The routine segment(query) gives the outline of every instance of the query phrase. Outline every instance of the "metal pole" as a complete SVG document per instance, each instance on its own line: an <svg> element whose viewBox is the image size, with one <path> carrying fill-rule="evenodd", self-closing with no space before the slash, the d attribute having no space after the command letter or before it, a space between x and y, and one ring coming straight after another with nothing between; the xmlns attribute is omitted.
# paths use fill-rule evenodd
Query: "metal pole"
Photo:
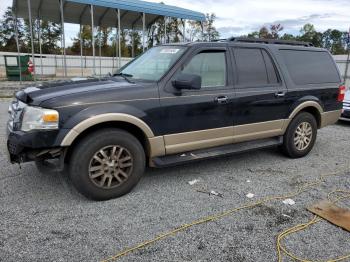
<svg viewBox="0 0 350 262"><path fill-rule="evenodd" d="M79 36L80 40L80 55L81 65L80 63L81 71L81 75L83 78L83 47L82 32L82 26L80 22L80 28L79 32L80 32Z"/></svg>
<svg viewBox="0 0 350 262"><path fill-rule="evenodd" d="M131 40L132 50L132 58L136 57L135 56L134 40L134 28L132 28Z"/></svg>
<svg viewBox="0 0 350 262"><path fill-rule="evenodd" d="M114 54L114 50L113 49L112 56L112 74L114 72L115 64L114 63L114 59L115 61L113 54Z"/></svg>
<svg viewBox="0 0 350 262"><path fill-rule="evenodd" d="M185 28L186 23L186 19L183 19L183 42L186 42L186 35L185 37L186 33Z"/></svg>
<svg viewBox="0 0 350 262"><path fill-rule="evenodd" d="M38 14L38 36L39 46L40 58L41 74L41 79L43 75L43 66L42 53L42 49L41 32L41 14L39 9Z"/></svg>
<svg viewBox="0 0 350 262"><path fill-rule="evenodd" d="M350 29L349 27L348 36L346 41L347 47L347 57L345 69L344 76L344 85L346 85L348 74L349 63L350 61L349 62L350 56Z"/></svg>
<svg viewBox="0 0 350 262"><path fill-rule="evenodd" d="M94 6L92 5L90 5L91 17L91 23L92 39L92 43L93 59L93 74L96 75L95 62L95 45L94 28Z"/></svg>
<svg viewBox="0 0 350 262"><path fill-rule="evenodd" d="M118 50L118 26L116 26L116 30L115 41L115 53L116 51L115 55L116 53L115 57L116 63L115 62L116 68L118 67L117 64Z"/></svg>
<svg viewBox="0 0 350 262"><path fill-rule="evenodd" d="M143 53L145 50L145 29L146 17L144 11L143 14L142 20L143 24L143 30L142 37L143 49Z"/></svg>
<svg viewBox="0 0 350 262"><path fill-rule="evenodd" d="M350 56L350 50L348 47L348 53L347 57L345 70L344 75L344 84L346 85L347 80L348 76L348 72L349 64L350 60L349 62Z"/></svg>
<svg viewBox="0 0 350 262"><path fill-rule="evenodd" d="M118 63L118 67L121 68L121 24L120 13L120 9L118 9L118 57L119 55Z"/></svg>
<svg viewBox="0 0 350 262"><path fill-rule="evenodd" d="M201 23L201 32L202 30L201 34L202 38L201 36L203 42L204 40L204 26L202 20Z"/></svg>
<svg viewBox="0 0 350 262"><path fill-rule="evenodd" d="M164 16L164 43L167 43L167 18L168 17Z"/></svg>
<svg viewBox="0 0 350 262"><path fill-rule="evenodd" d="M20 82L20 86L22 83L22 77L21 62L20 49L18 37L18 33L17 16L17 10L15 10L14 18L15 18L14 24L15 28L15 36L17 49L18 61L19 72Z"/></svg>
<svg viewBox="0 0 350 262"><path fill-rule="evenodd" d="M60 41L61 43L60 47L61 45L61 52L60 59L62 70L64 66L64 62L63 47L62 49L63 45L63 41L62 36ZM62 72L62 77L64 77L64 69Z"/></svg>
<svg viewBox="0 0 350 262"><path fill-rule="evenodd" d="M102 42L101 35L101 27L99 27L99 76L100 78L102 74L101 69L102 69L101 58L102 49L101 44L102 46L101 40Z"/></svg>
<svg viewBox="0 0 350 262"><path fill-rule="evenodd" d="M65 43L65 39L64 22L64 18L63 1L65 0L60 0L60 6L61 18L62 34L62 42L63 50L64 72L64 76L67 77L67 71L66 56Z"/></svg>
<svg viewBox="0 0 350 262"><path fill-rule="evenodd" d="M34 66L33 75L34 73L33 79L34 77L34 81L36 81L36 77L35 72L36 70L34 58L34 48L33 31L32 23L31 6L31 0L27 0L28 12L29 20L30 30L31 42L32 62Z"/></svg>

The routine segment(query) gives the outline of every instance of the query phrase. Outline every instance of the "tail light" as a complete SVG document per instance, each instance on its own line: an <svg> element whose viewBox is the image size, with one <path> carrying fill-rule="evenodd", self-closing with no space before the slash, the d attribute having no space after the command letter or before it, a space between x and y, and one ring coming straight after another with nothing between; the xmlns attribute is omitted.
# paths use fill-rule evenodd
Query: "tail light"
<svg viewBox="0 0 350 262"><path fill-rule="evenodd" d="M345 85L341 85L339 88L339 91L337 101L339 102L343 102L343 101L345 97L346 88Z"/></svg>

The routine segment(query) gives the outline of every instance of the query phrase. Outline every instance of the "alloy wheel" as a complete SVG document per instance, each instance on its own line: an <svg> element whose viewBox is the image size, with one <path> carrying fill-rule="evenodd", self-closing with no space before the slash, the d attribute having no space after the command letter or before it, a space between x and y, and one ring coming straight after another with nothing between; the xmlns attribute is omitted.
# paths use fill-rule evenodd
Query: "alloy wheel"
<svg viewBox="0 0 350 262"><path fill-rule="evenodd" d="M310 144L312 140L313 132L311 124L307 122L301 122L296 129L294 136L294 144L297 150L302 151L306 149Z"/></svg>
<svg viewBox="0 0 350 262"><path fill-rule="evenodd" d="M133 168L133 158L129 151L125 148L118 145L111 145L102 148L94 154L90 161L89 168L89 177L92 182L97 186L101 188L108 189L114 188L119 186L127 181L132 172Z"/></svg>

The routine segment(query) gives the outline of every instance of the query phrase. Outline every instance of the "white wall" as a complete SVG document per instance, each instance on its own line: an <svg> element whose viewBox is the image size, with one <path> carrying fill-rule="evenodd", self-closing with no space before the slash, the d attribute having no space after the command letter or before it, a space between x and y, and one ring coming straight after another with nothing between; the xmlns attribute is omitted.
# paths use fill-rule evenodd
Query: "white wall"
<svg viewBox="0 0 350 262"><path fill-rule="evenodd" d="M346 86L349 87L350 87L350 61L347 61L348 56L346 55L337 55L333 56L337 64L343 79L344 79L345 75L346 66L347 62L349 64L348 67L347 73Z"/></svg>
<svg viewBox="0 0 350 262"><path fill-rule="evenodd" d="M36 67L36 74L39 75L43 74L44 76L63 77L64 72L63 67L63 56L59 55L42 55L42 60L39 54L35 54L35 58L34 60ZM67 72L68 76L81 76L81 63L83 68L83 72L85 76L92 75L93 71L93 56L83 56L82 61L80 56L74 56L66 55ZM98 56L95 57L96 73L98 75L106 75L107 73L112 72L118 68L118 58L110 57L101 57L101 61ZM0 70L3 73L0 73L0 77L5 74L5 66L4 55L13 55L17 56L17 53L5 52L0 52ZM132 59L130 58L125 58L121 57L121 67ZM41 59L43 65L41 68Z"/></svg>

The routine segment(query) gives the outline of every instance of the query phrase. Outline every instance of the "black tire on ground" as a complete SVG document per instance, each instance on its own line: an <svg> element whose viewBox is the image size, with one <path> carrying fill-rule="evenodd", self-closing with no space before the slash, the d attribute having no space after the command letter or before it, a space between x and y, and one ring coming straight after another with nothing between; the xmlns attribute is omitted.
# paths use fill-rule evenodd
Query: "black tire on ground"
<svg viewBox="0 0 350 262"><path fill-rule="evenodd" d="M293 118L286 131L283 138L283 144L281 147L282 151L288 156L292 158L299 158L304 156L308 154L312 149L314 145L317 135L317 123L315 117L311 114L307 112L301 112ZM299 143L294 141L299 141L303 140L303 146ZM311 137L305 138L309 133L309 131L311 132ZM307 143L304 141L310 141ZM310 130L306 132L305 130ZM301 136L299 135L301 132Z"/></svg>
<svg viewBox="0 0 350 262"><path fill-rule="evenodd" d="M144 172L145 166L145 153L143 147L137 138L123 130L114 128L112 129L103 129L90 134L80 141L73 149L69 162L69 172L72 183L79 192L88 198L95 200L106 200L119 197L131 191L132 189L139 181ZM129 157L129 167L123 167L119 164L126 159L125 154ZM129 176L121 176L123 172ZM98 170L92 172L93 168ZM99 176L102 171L103 175ZM118 152L122 152L120 156ZM123 182L119 181L123 178ZM103 182L103 186L99 184Z"/></svg>

